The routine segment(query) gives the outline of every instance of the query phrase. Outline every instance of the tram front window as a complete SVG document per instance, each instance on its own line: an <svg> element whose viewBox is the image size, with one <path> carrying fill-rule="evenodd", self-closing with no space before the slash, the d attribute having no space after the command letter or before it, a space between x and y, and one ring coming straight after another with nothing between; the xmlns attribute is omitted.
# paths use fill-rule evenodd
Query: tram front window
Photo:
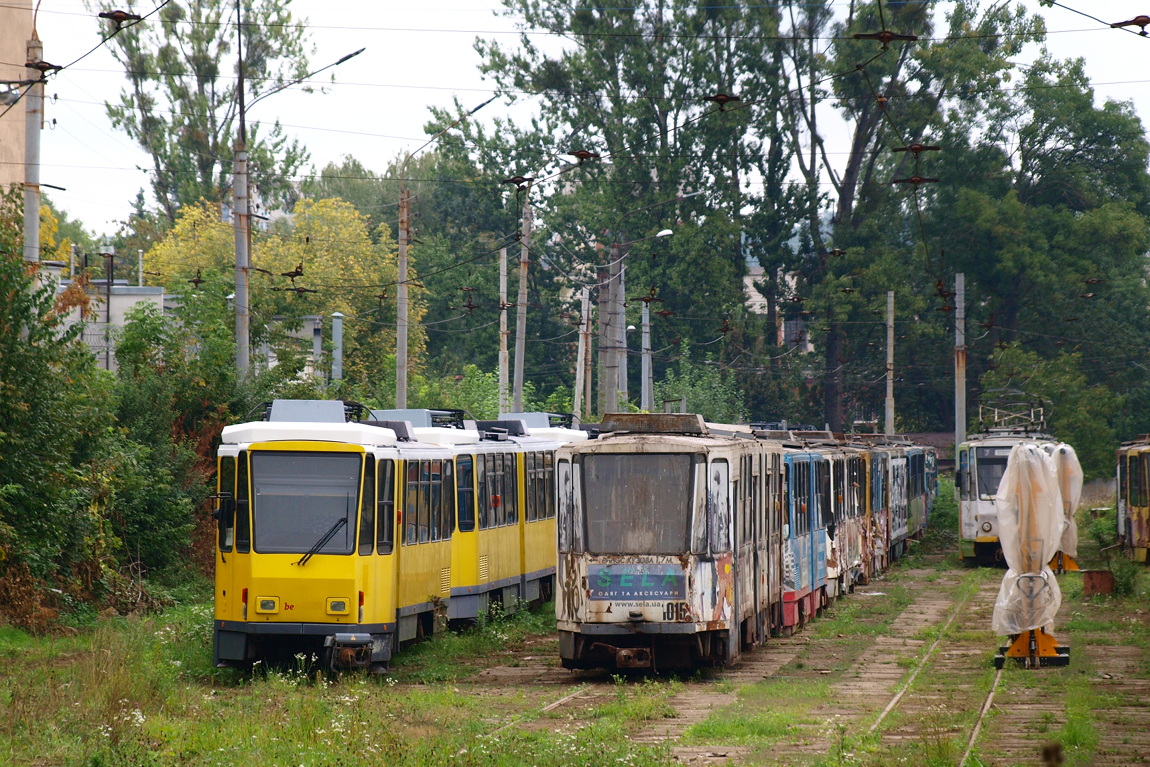
<svg viewBox="0 0 1150 767"><path fill-rule="evenodd" d="M255 550L262 553L306 553L328 534L341 519L345 521L315 554L352 554L355 545L356 513L358 508L359 480L362 458L359 454L334 453L253 452L251 478L254 495L253 510Z"/></svg>
<svg viewBox="0 0 1150 767"><path fill-rule="evenodd" d="M583 458L584 510L587 528L587 551L596 554L631 554L635 555L680 554L689 550L693 489L692 455L687 454L591 454Z"/></svg>
<svg viewBox="0 0 1150 767"><path fill-rule="evenodd" d="M975 450L976 475L978 496L980 500L990 500L995 496L1006 468L1011 448L1007 447L980 447Z"/></svg>

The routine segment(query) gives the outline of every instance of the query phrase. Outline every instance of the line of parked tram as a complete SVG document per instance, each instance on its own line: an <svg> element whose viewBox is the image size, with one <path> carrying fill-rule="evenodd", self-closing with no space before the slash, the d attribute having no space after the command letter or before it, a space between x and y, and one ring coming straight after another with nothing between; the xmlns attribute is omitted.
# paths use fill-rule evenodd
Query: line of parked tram
<svg viewBox="0 0 1150 767"><path fill-rule="evenodd" d="M558 450L558 561L556 607L562 664L569 668L683 668L733 662L744 648L763 642L770 634L794 632L837 595L878 574L906 551L908 540L922 534L938 487L934 449L878 436L840 440L827 433L785 433L706 424L699 415L606 415L597 440L569 445Z"/></svg>
<svg viewBox="0 0 1150 767"><path fill-rule="evenodd" d="M460 411L370 411L340 401L277 401L266 408L263 420L225 427L218 455L214 660L218 666L246 666L257 660L287 659L300 652L320 658L326 668L369 668L383 672L399 643L440 632L449 621L469 621L486 614L493 602L514 610L521 601L538 602L552 598L555 575L556 512L553 457L561 444L587 438L588 433L550 422L547 414L517 414L504 420L466 424Z"/></svg>

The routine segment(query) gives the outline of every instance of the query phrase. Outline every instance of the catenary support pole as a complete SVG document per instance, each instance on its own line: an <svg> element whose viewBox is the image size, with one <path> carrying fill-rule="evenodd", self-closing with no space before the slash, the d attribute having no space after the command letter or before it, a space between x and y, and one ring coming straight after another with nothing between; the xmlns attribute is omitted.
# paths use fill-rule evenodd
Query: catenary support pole
<svg viewBox="0 0 1150 767"><path fill-rule="evenodd" d="M955 423L955 443L956 447L966 441L966 356L965 333L965 284L964 273L956 273L955 280Z"/></svg>
<svg viewBox="0 0 1150 767"><path fill-rule="evenodd" d="M25 178L23 199L24 205L23 227L24 245L24 260L26 264L38 267L40 260L40 216L41 200L40 177L40 150L44 89L43 74L30 65L41 62L42 56L42 45L34 28L32 38L28 40L26 49L28 72L38 80L29 87L25 95Z"/></svg>
<svg viewBox="0 0 1150 767"><path fill-rule="evenodd" d="M410 193L406 186L406 179L401 179L399 210L397 297L397 337L396 360L396 389L395 408L404 410L407 406L408 350L408 256L407 251L410 221Z"/></svg>
<svg viewBox="0 0 1150 767"><path fill-rule="evenodd" d="M894 291L887 291L887 315L886 388L884 433L892 436L895 432L894 383Z"/></svg>
<svg viewBox="0 0 1150 767"><path fill-rule="evenodd" d="M313 334L312 366L313 375L318 379L322 379L321 365L322 349L322 317L318 315L314 317Z"/></svg>
<svg viewBox="0 0 1150 767"><path fill-rule="evenodd" d="M621 247L618 241L613 241L609 253L608 279L606 286L607 300L605 310L600 316L600 322L605 324L600 354L604 361L604 377L601 383L601 400L600 415L617 411L619 403L619 362L621 345L618 340L617 326L619 325L618 306L620 301L619 290L621 267Z"/></svg>
<svg viewBox="0 0 1150 767"><path fill-rule="evenodd" d="M589 290L585 286L581 292L581 309L577 349L577 354L572 412L581 422L583 415L583 395L585 372L585 362L587 354L587 344L589 337L587 330L589 326Z"/></svg>
<svg viewBox="0 0 1150 767"><path fill-rule="evenodd" d="M609 326L611 291L610 267L598 270L597 317L598 330L597 335L598 354L597 381L598 406L596 411L601 415L607 411L607 405L609 401L608 392L612 387L608 382L613 371L609 370L610 357ZM613 257L615 249L611 247L609 259Z"/></svg>
<svg viewBox="0 0 1150 767"><path fill-rule="evenodd" d="M616 319L617 347L616 352L618 356L618 379L616 401L622 403L629 401L628 388L628 358L627 325L625 308L626 304L626 257L624 254L620 267L616 298Z"/></svg>
<svg viewBox="0 0 1150 767"><path fill-rule="evenodd" d="M332 341L333 353L331 371L331 379L334 381L342 380L343 334L343 324L344 314L337 311L332 314Z"/></svg>
<svg viewBox="0 0 1150 767"><path fill-rule="evenodd" d="M641 393L641 409L647 412L653 412L653 382L652 361L650 341L650 310L649 301L644 301L642 308L642 326Z"/></svg>
<svg viewBox="0 0 1150 767"><path fill-rule="evenodd" d="M509 373L508 369L509 361L508 343L507 300L507 248L501 248L499 254L499 342L498 365L498 382L499 414L509 413L509 392L508 385Z"/></svg>
<svg viewBox="0 0 1150 767"><path fill-rule="evenodd" d="M526 315L528 267L530 252L530 242L532 223L532 211L530 199L531 186L528 181L524 194L523 214L517 309L513 390L513 412L523 412L524 359L525 355Z"/></svg>

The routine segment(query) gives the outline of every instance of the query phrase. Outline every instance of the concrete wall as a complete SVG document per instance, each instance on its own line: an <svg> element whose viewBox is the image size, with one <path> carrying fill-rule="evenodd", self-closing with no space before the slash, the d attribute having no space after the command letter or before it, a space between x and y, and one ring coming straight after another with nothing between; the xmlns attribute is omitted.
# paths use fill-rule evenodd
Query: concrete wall
<svg viewBox="0 0 1150 767"><path fill-rule="evenodd" d="M0 5L0 80L19 80L30 79L30 74L39 74L25 68L27 42L32 32L32 0L4 0ZM0 188L6 189L13 183L24 183L25 112L22 101L0 118ZM0 113L9 108L0 104ZM6 90L6 86L0 86L0 92Z"/></svg>

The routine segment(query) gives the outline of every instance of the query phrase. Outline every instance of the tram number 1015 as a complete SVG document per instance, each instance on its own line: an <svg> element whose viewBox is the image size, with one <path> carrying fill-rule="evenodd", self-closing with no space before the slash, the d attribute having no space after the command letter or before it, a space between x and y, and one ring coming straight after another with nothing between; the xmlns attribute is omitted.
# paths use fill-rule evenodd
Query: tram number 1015
<svg viewBox="0 0 1150 767"><path fill-rule="evenodd" d="M663 620L670 622L681 621L688 621L690 618L689 607L686 602L670 602L665 604Z"/></svg>

